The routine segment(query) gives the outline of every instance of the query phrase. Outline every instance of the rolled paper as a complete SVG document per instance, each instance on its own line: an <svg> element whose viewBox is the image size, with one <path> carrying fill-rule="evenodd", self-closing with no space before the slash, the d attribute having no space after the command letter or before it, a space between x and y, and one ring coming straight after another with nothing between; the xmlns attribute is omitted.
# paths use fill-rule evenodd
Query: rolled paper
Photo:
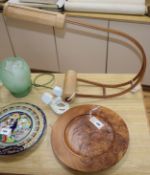
<svg viewBox="0 0 150 175"><path fill-rule="evenodd" d="M81 2L88 3L86 2L97 3L116 3L123 4L121 3L126 4L145 4L145 0L68 0L68 2Z"/></svg>
<svg viewBox="0 0 150 175"><path fill-rule="evenodd" d="M142 5L130 4L112 4L114 3L110 4L106 3L105 4L95 3L89 3L77 2L71 3L73 2L65 2L65 9L66 11L70 11L87 12L109 13L122 14L129 14L144 15L146 12L146 6L141 4Z"/></svg>
<svg viewBox="0 0 150 175"><path fill-rule="evenodd" d="M18 0L21 2L35 3L39 3L50 4L56 4L57 2L57 0Z"/></svg>
<svg viewBox="0 0 150 175"><path fill-rule="evenodd" d="M9 0L9 4L17 5L24 6L32 7L41 8L57 8L57 5L48 3L47 4L45 3L38 3L38 0L37 3L26 2L18 0Z"/></svg>

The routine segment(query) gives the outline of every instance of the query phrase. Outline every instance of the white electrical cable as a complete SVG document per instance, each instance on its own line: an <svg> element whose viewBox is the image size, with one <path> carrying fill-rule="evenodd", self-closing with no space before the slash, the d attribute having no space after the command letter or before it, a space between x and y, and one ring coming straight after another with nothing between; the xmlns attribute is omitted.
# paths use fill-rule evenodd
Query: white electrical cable
<svg viewBox="0 0 150 175"><path fill-rule="evenodd" d="M68 103L63 101L61 97L63 92L62 88L58 86L55 86L53 89L52 94L53 92L53 95L48 92L43 93L41 97L41 99L46 105L50 106L53 111L57 114L60 115L67 111L70 107Z"/></svg>
<svg viewBox="0 0 150 175"><path fill-rule="evenodd" d="M53 94L58 97L61 97L63 93L63 89L61 87L57 86L55 86L52 91Z"/></svg>

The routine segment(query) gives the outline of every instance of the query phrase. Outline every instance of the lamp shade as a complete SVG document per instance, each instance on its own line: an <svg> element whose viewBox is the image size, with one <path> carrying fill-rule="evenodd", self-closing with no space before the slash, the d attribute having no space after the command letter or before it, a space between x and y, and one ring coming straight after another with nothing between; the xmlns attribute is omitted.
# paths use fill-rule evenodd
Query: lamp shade
<svg viewBox="0 0 150 175"><path fill-rule="evenodd" d="M30 92L32 85L30 70L29 66L28 65L24 59L19 57L9 57L2 61L0 67L0 71L1 79L5 87L16 97L23 97L25 96Z"/></svg>

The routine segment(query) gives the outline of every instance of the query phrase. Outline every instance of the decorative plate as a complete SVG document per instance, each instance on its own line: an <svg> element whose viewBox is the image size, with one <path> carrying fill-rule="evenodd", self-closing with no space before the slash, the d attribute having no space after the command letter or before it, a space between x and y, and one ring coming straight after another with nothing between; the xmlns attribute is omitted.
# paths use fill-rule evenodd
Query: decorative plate
<svg viewBox="0 0 150 175"><path fill-rule="evenodd" d="M32 104L26 103L14 103L16 104L9 105L3 108L0 112L0 155L9 155L21 152L29 148L39 141L39 140L43 134L46 128L46 118L44 112L37 106Z"/></svg>
<svg viewBox="0 0 150 175"><path fill-rule="evenodd" d="M73 169L80 171L87 172L91 172L100 171L110 167L118 162L123 156L128 148L129 136L128 130L126 125L122 118L117 114L111 110L105 107L93 105L84 105L76 107L69 110L62 115L56 122L53 127L52 132L51 138L53 151L59 160L67 166Z"/></svg>

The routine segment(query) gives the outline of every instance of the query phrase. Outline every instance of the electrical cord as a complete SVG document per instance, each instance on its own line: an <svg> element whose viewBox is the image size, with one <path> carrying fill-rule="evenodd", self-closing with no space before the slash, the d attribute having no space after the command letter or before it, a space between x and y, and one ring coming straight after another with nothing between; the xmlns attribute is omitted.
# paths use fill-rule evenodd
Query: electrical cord
<svg viewBox="0 0 150 175"><path fill-rule="evenodd" d="M53 89L53 85L55 81L55 75L51 73L41 73L36 76L35 77L32 81L32 85L38 88L38 87L42 87L50 89ZM49 76L49 80L45 83L42 84L38 83L37 83L42 76L43 79L43 76L47 76L48 75ZM9 106L10 105L1 106L0 104L0 111L5 107ZM49 85L50 84L50 86L46 86Z"/></svg>
<svg viewBox="0 0 150 175"><path fill-rule="evenodd" d="M33 79L32 84L33 86L38 87L42 87L52 89L54 88L52 87L55 81L55 75L51 73L42 73L40 74L39 74ZM47 76L47 74L50 78L48 81L48 82L42 84L38 83L37 84L37 80L38 82L41 77L43 78L43 76ZM50 86L46 86L50 84L51 84Z"/></svg>

